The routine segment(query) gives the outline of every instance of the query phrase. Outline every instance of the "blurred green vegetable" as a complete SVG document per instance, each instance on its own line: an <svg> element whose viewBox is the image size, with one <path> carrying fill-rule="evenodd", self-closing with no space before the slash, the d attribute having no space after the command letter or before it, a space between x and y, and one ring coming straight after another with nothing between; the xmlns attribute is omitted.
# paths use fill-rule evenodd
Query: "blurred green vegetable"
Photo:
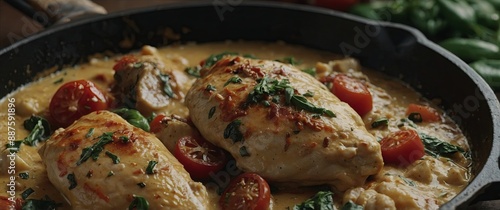
<svg viewBox="0 0 500 210"><path fill-rule="evenodd" d="M438 43L444 48L448 50L470 64L488 83L493 89L500 90L499 80L500 68L500 0L394 0L390 1L382 0L375 0L368 3L360 3L351 7L350 12L366 18L395 22L412 26L418 29L423 33L431 40Z"/></svg>
<svg viewBox="0 0 500 210"><path fill-rule="evenodd" d="M482 60L471 63L470 65L473 69L481 75L485 80L493 89L500 90L500 60Z"/></svg>
<svg viewBox="0 0 500 210"><path fill-rule="evenodd" d="M484 41L476 39L456 38L451 38L439 43L439 45L453 53L465 61L472 61L482 59L500 59L500 53L498 45Z"/></svg>

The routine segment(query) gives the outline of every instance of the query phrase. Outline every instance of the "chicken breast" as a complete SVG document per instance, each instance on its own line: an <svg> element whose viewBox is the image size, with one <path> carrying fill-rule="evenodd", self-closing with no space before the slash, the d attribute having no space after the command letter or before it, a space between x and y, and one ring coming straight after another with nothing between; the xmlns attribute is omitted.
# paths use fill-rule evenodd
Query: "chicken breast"
<svg viewBox="0 0 500 210"><path fill-rule="evenodd" d="M206 139L230 152L236 160L238 167L245 171L258 173L269 181L297 185L306 185L329 184L341 191L356 186L361 186L369 175L376 174L383 166L379 143L366 129L359 115L348 105L342 102L327 90L325 86L309 75L289 65L274 61L251 59L240 57L224 57L210 68L202 70L202 78L196 81L186 96L186 101L192 121Z"/></svg>
<svg viewBox="0 0 500 210"><path fill-rule="evenodd" d="M137 206L149 202L149 209L206 209L208 196L206 189L202 184L191 180L189 175L183 167L163 145L158 139L151 134L129 124L116 114L106 111L98 111L84 116L64 130L60 130L53 135L39 152L47 169L49 180L66 198L74 209L125 209L130 206Z"/></svg>

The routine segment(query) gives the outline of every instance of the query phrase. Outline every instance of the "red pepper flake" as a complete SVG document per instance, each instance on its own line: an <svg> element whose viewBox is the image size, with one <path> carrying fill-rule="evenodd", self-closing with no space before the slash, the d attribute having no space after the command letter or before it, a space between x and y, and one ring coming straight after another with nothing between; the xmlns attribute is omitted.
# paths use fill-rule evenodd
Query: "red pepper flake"
<svg viewBox="0 0 500 210"><path fill-rule="evenodd" d="M247 111L243 110L238 106L237 107L236 101L240 100L239 96L233 91L227 89L223 89L226 95L226 97L224 97L224 102L220 103L219 107L221 110L221 117L223 121L228 122L232 121L237 118L243 116L247 116Z"/></svg>
<svg viewBox="0 0 500 210"><path fill-rule="evenodd" d="M95 194L101 199L108 203L110 200L109 196L105 195L99 187L93 187L89 186L86 182L84 185L84 189L88 191L90 191Z"/></svg>
<svg viewBox="0 0 500 210"><path fill-rule="evenodd" d="M329 143L331 139L330 137L325 137L323 141L323 147L326 148L329 146Z"/></svg>
<svg viewBox="0 0 500 210"><path fill-rule="evenodd" d="M133 175L137 175L144 174L144 170L140 169L137 170L132 173Z"/></svg>

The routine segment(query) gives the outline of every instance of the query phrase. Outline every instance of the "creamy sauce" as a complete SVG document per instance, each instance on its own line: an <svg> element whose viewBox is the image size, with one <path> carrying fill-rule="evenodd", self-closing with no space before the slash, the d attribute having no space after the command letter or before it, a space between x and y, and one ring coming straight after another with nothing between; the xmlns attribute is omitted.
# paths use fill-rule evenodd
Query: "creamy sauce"
<svg viewBox="0 0 500 210"><path fill-rule="evenodd" d="M335 192L335 201L338 206L350 199L361 202L362 191L373 190L393 198L406 199L406 195L412 198L407 201L407 206L396 207L436 208L452 198L467 185L471 175L469 171L470 161L460 154L456 154L452 159L442 157L437 159L428 155L410 166L403 168L386 165L378 175L371 177L364 187L343 192ZM15 98L15 125L16 139L22 139L29 134L23 127L23 121L33 115L48 116L48 105L52 96L59 87L66 82L79 79L91 80L103 89L109 91L113 80L115 58L95 58L86 64L66 69L25 86L2 100L0 104L0 145L7 144L8 98ZM187 91L196 78L183 73L185 67L194 66L210 55L226 51L253 55L261 59L281 59L285 57L293 57L300 61L300 69L315 67L329 72L328 62L340 57L333 54L281 43L227 42L227 43L191 44L180 46L171 46L158 49L159 53L166 59L174 60L179 69L174 69L186 85L182 90ZM369 132L379 139L399 129L401 123L400 119L406 118L405 112L409 103L427 104L436 108L436 106L424 99L416 92L399 81L371 71L363 70L363 74L367 75L371 84L369 89L374 97L374 109L363 118ZM33 147L22 145L15 161L15 182L16 196L20 197L22 192L30 187L35 191L28 197L39 199L47 196L62 204L61 209L70 209L69 205L48 180L45 168L37 151L43 143ZM456 125L448 117L443 117L440 123L418 123L418 129L468 150L467 140ZM316 193L317 189L305 188L303 189L282 189L273 194L272 209L284 209L300 203ZM8 151L1 147L0 184L5 188L10 181ZM173 107L162 109L157 113L174 114L187 117L188 111L181 101ZM370 123L382 117L390 119L388 126L381 128L372 128ZM217 208L218 194L209 187L213 208ZM30 177L26 179L20 178L19 173L28 172ZM1 190L0 196L10 197L5 190ZM429 197L433 200L425 199Z"/></svg>

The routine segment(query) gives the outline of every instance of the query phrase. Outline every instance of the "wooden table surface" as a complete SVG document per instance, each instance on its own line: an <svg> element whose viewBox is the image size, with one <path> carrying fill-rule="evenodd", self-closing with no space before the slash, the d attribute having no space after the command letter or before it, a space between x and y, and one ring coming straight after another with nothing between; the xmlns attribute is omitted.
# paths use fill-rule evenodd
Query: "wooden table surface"
<svg viewBox="0 0 500 210"><path fill-rule="evenodd" d="M0 0L0 48L6 47L16 41L20 38L29 36L43 29L43 27L35 21L16 10L2 0ZM109 13L127 9L145 7L182 1L184 0L94 0L92 1L104 7Z"/></svg>

